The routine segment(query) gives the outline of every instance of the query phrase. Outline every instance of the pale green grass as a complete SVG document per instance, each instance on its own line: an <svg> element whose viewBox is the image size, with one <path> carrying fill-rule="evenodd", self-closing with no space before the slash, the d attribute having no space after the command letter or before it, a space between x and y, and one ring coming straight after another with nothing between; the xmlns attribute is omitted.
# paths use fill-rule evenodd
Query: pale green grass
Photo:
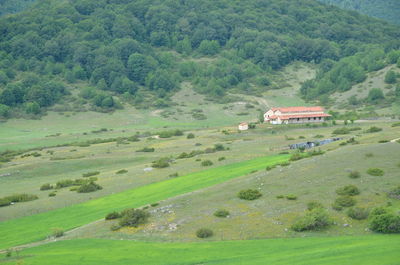
<svg viewBox="0 0 400 265"><path fill-rule="evenodd" d="M43 239L50 234L51 228L57 227L66 230L81 226L99 219L103 217L109 212L131 207L137 207L152 203L185 193L190 192L213 185L247 174L254 170L259 170L271 165L288 160L288 155L279 155L277 156L264 157L210 169L169 180L152 184L112 195L52 211L7 221L0 223L0 249L31 242L37 240Z"/></svg>
<svg viewBox="0 0 400 265"><path fill-rule="evenodd" d="M342 265L346 264L359 265L393 265L398 264L400 257L399 247L400 243L400 236L394 236L372 235L374 236L352 237L306 238L277 239L242 241L202 242L204 243L153 243L128 241L93 239L62 241L22 251L17 258L0 259L0 263L7 264L41 265L52 264L67 265L74 264L97 265L102 264L125 265L131 264L150 265L158 264L169 265L198 264L246 264L302 265Z"/></svg>

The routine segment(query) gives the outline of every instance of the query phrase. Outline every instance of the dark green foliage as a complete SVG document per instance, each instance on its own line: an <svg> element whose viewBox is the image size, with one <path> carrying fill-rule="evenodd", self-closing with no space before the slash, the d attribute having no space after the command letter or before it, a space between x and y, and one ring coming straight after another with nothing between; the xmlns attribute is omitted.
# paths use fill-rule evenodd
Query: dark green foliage
<svg viewBox="0 0 400 265"><path fill-rule="evenodd" d="M333 224L333 222L330 217L326 210L322 208L315 208L307 212L306 215L298 219L291 227L291 229L297 232L319 230L326 228Z"/></svg>
<svg viewBox="0 0 400 265"><path fill-rule="evenodd" d="M333 208L336 210L340 210L344 207L350 207L355 205L356 204L356 200L352 197L347 195L343 196L339 196L335 201L333 205Z"/></svg>
<svg viewBox="0 0 400 265"><path fill-rule="evenodd" d="M191 139L195 138L195 135L193 133L189 133L188 135L187 133L187 139Z"/></svg>
<svg viewBox="0 0 400 265"><path fill-rule="evenodd" d="M257 190L252 189L248 189L246 190L242 190L238 193L238 197L241 199L246 200L254 200L259 198L263 195Z"/></svg>
<svg viewBox="0 0 400 265"><path fill-rule="evenodd" d="M11 204L11 200L10 200L6 198L0 198L0 207L2 207L7 206Z"/></svg>
<svg viewBox="0 0 400 265"><path fill-rule="evenodd" d="M117 219L121 217L120 213L119 213L115 211L113 212L112 212L106 215L105 220L110 220Z"/></svg>
<svg viewBox="0 0 400 265"><path fill-rule="evenodd" d="M55 197L57 195L56 192L52 192L47 195L50 197Z"/></svg>
<svg viewBox="0 0 400 265"><path fill-rule="evenodd" d="M64 230L60 228L54 228L52 232L52 236L56 238L61 237L64 235Z"/></svg>
<svg viewBox="0 0 400 265"><path fill-rule="evenodd" d="M100 173L99 171L94 171L92 172L83 173L82 176L83 177L89 177L97 175L101 174Z"/></svg>
<svg viewBox="0 0 400 265"><path fill-rule="evenodd" d="M154 207L155 207L159 205L159 203L153 203L149 206Z"/></svg>
<svg viewBox="0 0 400 265"><path fill-rule="evenodd" d="M53 185L52 185L48 183L47 184L43 184L40 188L41 191L45 190L49 190L54 188Z"/></svg>
<svg viewBox="0 0 400 265"><path fill-rule="evenodd" d="M297 196L292 194L288 194L290 195L286 195L286 199L289 200L297 200Z"/></svg>
<svg viewBox="0 0 400 265"><path fill-rule="evenodd" d="M115 173L118 174L124 174L128 172L128 170L124 169L120 169L122 170L119 170Z"/></svg>
<svg viewBox="0 0 400 265"><path fill-rule="evenodd" d="M152 162L152 167L157 168L165 168L170 166L169 161L170 163L170 159L168 158L161 158L157 160Z"/></svg>
<svg viewBox="0 0 400 265"><path fill-rule="evenodd" d="M388 196L392 198L399 199L400 199L400 186L398 186L394 188L388 192Z"/></svg>
<svg viewBox="0 0 400 265"><path fill-rule="evenodd" d="M368 174L374 176L382 176L384 175L384 171L382 169L376 168L369 168L367 171Z"/></svg>
<svg viewBox="0 0 400 265"><path fill-rule="evenodd" d="M199 238L207 238L213 236L213 231L211 229L205 228L201 228L196 231L196 236Z"/></svg>
<svg viewBox="0 0 400 265"><path fill-rule="evenodd" d="M307 203L307 209L310 211L317 208L324 208L323 206L320 202L314 201L310 201L312 202Z"/></svg>
<svg viewBox="0 0 400 265"><path fill-rule="evenodd" d="M383 92L380 88L374 88L370 90L367 97L367 101L372 104L378 103L384 99L385 99Z"/></svg>
<svg viewBox="0 0 400 265"><path fill-rule="evenodd" d="M351 171L348 176L349 176L349 178L355 179L360 177L361 176L359 172L357 171Z"/></svg>
<svg viewBox="0 0 400 265"><path fill-rule="evenodd" d="M25 202L34 200L38 199L38 196L30 194L15 194L13 195L12 195L4 197L4 199L8 199L10 201L14 203L23 202Z"/></svg>
<svg viewBox="0 0 400 265"><path fill-rule="evenodd" d="M201 165L204 166L209 166L213 165L213 162L210 160L205 160L201 162Z"/></svg>
<svg viewBox="0 0 400 265"><path fill-rule="evenodd" d="M283 162L279 164L279 165L283 167L291 165L290 164L290 162L286 161L287 162Z"/></svg>
<svg viewBox="0 0 400 265"><path fill-rule="evenodd" d="M389 213L377 214L375 213L370 220L369 227L372 231L382 233L400 233L400 216Z"/></svg>
<svg viewBox="0 0 400 265"><path fill-rule="evenodd" d="M387 72L385 76L385 80L384 78L385 83L389 84L393 84L396 83L397 76L395 72L391 70Z"/></svg>
<svg viewBox="0 0 400 265"><path fill-rule="evenodd" d="M102 188L101 186L94 182L88 182L90 183L85 183L78 188L77 191L79 193L85 193L94 192L98 190L101 190Z"/></svg>
<svg viewBox="0 0 400 265"><path fill-rule="evenodd" d="M184 133L180 130L172 130L170 131L163 131L158 133L159 137L162 138L169 138L175 136L182 136L183 134Z"/></svg>
<svg viewBox="0 0 400 265"><path fill-rule="evenodd" d="M218 161L222 161L226 159L225 157L220 157L219 156Z"/></svg>
<svg viewBox="0 0 400 265"><path fill-rule="evenodd" d="M124 210L121 214L122 216L120 222L119 221L120 226L126 226L137 227L142 224L146 223L150 215L149 213L143 210L139 209L126 209L128 210Z"/></svg>
<svg viewBox="0 0 400 265"><path fill-rule="evenodd" d="M358 188L354 185L348 185L337 189L336 192L339 195L343 195L354 196L360 194L360 192Z"/></svg>
<svg viewBox="0 0 400 265"><path fill-rule="evenodd" d="M350 130L348 128L344 127L342 128L338 128L333 131L332 134L349 134L350 132Z"/></svg>
<svg viewBox="0 0 400 265"><path fill-rule="evenodd" d="M382 131L382 128L376 127L377 126L373 126L366 130L367 133L373 133Z"/></svg>
<svg viewBox="0 0 400 265"><path fill-rule="evenodd" d="M367 219L369 215L369 211L366 209L358 207L351 207L353 208L349 208L346 213L350 218L357 220L362 220Z"/></svg>
<svg viewBox="0 0 400 265"><path fill-rule="evenodd" d="M137 152L154 152L155 150L155 148L145 147L136 151Z"/></svg>
<svg viewBox="0 0 400 265"><path fill-rule="evenodd" d="M214 211L214 216L224 218L229 216L230 215L229 211L222 209L217 210L215 213Z"/></svg>

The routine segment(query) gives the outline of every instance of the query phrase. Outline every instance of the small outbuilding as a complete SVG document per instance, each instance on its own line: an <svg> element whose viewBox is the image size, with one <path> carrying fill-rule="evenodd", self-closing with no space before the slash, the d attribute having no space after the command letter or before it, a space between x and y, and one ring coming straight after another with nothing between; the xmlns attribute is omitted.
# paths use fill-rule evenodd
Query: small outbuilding
<svg viewBox="0 0 400 265"><path fill-rule="evenodd" d="M249 127L248 123L244 122L242 123L240 123L238 127L238 128L240 131L244 131L249 129Z"/></svg>

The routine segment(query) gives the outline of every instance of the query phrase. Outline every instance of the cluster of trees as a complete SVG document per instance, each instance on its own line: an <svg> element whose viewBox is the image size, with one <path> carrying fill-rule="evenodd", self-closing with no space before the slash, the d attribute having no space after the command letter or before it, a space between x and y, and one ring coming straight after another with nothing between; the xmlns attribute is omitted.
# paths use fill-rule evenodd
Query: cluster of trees
<svg viewBox="0 0 400 265"><path fill-rule="evenodd" d="M338 6L347 9L353 10L375 17L383 19L396 24L400 24L400 16L399 18L400 10L400 3L396 0L319 0L322 2Z"/></svg>
<svg viewBox="0 0 400 265"><path fill-rule="evenodd" d="M371 45L388 50L399 47L400 30L394 26L312 1L271 0L267 1L251 0L247 1L211 0L202 1L184 0L151 1L147 0L73 0L69 1L40 1L32 8L19 14L0 18L0 113L9 113L9 108L24 106L29 112L38 113L41 108L50 106L61 99L68 91L61 83L84 83L87 88L79 94L79 100L99 108L110 109L118 107L115 96L124 95L123 99L142 106L154 105L160 107L168 105L168 97L177 90L181 81L188 79L194 83L197 90L214 98L224 98L227 91L252 92L251 83L256 82L264 87L270 84L268 78L256 78L257 74L270 72L297 60L320 63L327 67L336 60L365 51ZM217 56L218 60L209 63L180 59L186 56ZM363 76L359 73L349 82L360 80ZM350 59L341 63L354 67ZM34 80L26 85L25 78ZM342 75L341 70L336 75Z"/></svg>
<svg viewBox="0 0 400 265"><path fill-rule="evenodd" d="M2 15L19 12L31 6L36 0L1 0L0 3L0 16Z"/></svg>

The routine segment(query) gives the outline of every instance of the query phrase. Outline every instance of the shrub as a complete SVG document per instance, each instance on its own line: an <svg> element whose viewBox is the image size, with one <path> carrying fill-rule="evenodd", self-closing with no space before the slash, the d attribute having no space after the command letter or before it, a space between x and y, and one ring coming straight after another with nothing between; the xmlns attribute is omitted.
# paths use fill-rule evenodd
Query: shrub
<svg viewBox="0 0 400 265"><path fill-rule="evenodd" d="M287 161L285 162L281 162L279 165L283 167L291 165L289 164L291 163Z"/></svg>
<svg viewBox="0 0 400 265"><path fill-rule="evenodd" d="M367 218L368 218L369 212L368 210L363 208L357 207L353 207L347 210L347 215L351 218L357 220L363 220Z"/></svg>
<svg viewBox="0 0 400 265"><path fill-rule="evenodd" d="M220 157L219 156L218 161L222 161L226 159L225 157Z"/></svg>
<svg viewBox="0 0 400 265"><path fill-rule="evenodd" d="M177 173L173 173L169 175L169 177L174 178L179 176L180 175L176 172Z"/></svg>
<svg viewBox="0 0 400 265"><path fill-rule="evenodd" d="M291 161L295 161L303 159L305 156L299 153L296 153L292 155L291 156L289 160Z"/></svg>
<svg viewBox="0 0 400 265"><path fill-rule="evenodd" d="M222 151L226 150L224 146L221 144L215 144L214 147L215 151Z"/></svg>
<svg viewBox="0 0 400 265"><path fill-rule="evenodd" d="M150 204L151 207L155 207L159 205L159 203L154 203Z"/></svg>
<svg viewBox="0 0 400 265"><path fill-rule="evenodd" d="M41 191L53 189L53 186L51 184L47 183L48 184L43 184L40 188Z"/></svg>
<svg viewBox="0 0 400 265"><path fill-rule="evenodd" d="M369 158L374 156L374 154L372 153L367 153L366 152L365 157Z"/></svg>
<svg viewBox="0 0 400 265"><path fill-rule="evenodd" d="M343 127L344 128L338 128L333 131L332 134L349 134L350 132L351 131L347 128Z"/></svg>
<svg viewBox="0 0 400 265"><path fill-rule="evenodd" d="M365 133L373 133L382 131L382 128L376 127L377 126L373 126L371 127L365 131L367 132Z"/></svg>
<svg viewBox="0 0 400 265"><path fill-rule="evenodd" d="M122 170L119 170L115 173L118 174L123 174L128 172L128 170L124 169L120 169Z"/></svg>
<svg viewBox="0 0 400 265"><path fill-rule="evenodd" d="M297 200L297 196L292 194L288 194L290 195L286 195L286 199L289 200Z"/></svg>
<svg viewBox="0 0 400 265"><path fill-rule="evenodd" d="M59 188L69 187L75 185L76 185L74 181L72 180L61 180L56 183L56 188L60 189Z"/></svg>
<svg viewBox="0 0 400 265"><path fill-rule="evenodd" d="M214 214L214 216L224 218L230 215L229 211L222 209L217 210Z"/></svg>
<svg viewBox="0 0 400 265"><path fill-rule="evenodd" d="M106 215L105 220L110 220L117 219L121 217L120 213L119 213L115 211L113 212L112 212Z"/></svg>
<svg viewBox="0 0 400 265"><path fill-rule="evenodd" d="M396 187L390 191L388 192L388 196L392 198L399 199L400 199L400 186L398 186Z"/></svg>
<svg viewBox="0 0 400 265"><path fill-rule="evenodd" d="M241 199L246 200L254 200L259 198L263 195L257 190L249 189L245 190L243 190L238 193L238 197Z"/></svg>
<svg viewBox="0 0 400 265"><path fill-rule="evenodd" d="M207 238L213 236L213 231L207 228L201 228L196 231L196 236L199 238Z"/></svg>
<svg viewBox="0 0 400 265"><path fill-rule="evenodd" d="M360 173L357 171L351 171L349 174L349 178L355 179L360 177Z"/></svg>
<svg viewBox="0 0 400 265"><path fill-rule="evenodd" d="M122 213L122 217L119 223L121 225L119 226L124 226L137 227L142 224L145 224L150 216L149 213L143 210L139 209L135 209L131 208L133 209L128 209L123 211Z"/></svg>
<svg viewBox="0 0 400 265"><path fill-rule="evenodd" d="M122 227L118 224L113 224L110 228L111 231L116 231L120 229Z"/></svg>
<svg viewBox="0 0 400 265"><path fill-rule="evenodd" d="M383 213L385 214L376 215L371 218L369 225L369 227L372 231L382 233L400 233L400 217L390 213Z"/></svg>
<svg viewBox="0 0 400 265"><path fill-rule="evenodd" d="M369 168L367 171L368 174L374 176L382 176L384 175L384 171L382 169L376 168Z"/></svg>
<svg viewBox="0 0 400 265"><path fill-rule="evenodd" d="M397 123L394 123L390 126L393 127L399 127L400 126L400 122L395 122Z"/></svg>
<svg viewBox="0 0 400 265"><path fill-rule="evenodd" d="M336 192L339 195L343 195L354 196L360 194L360 192L358 188L354 185L348 185L337 189Z"/></svg>
<svg viewBox="0 0 400 265"><path fill-rule="evenodd" d="M350 196L346 195L344 196L340 196L336 199L334 203L333 208L337 210L341 210L344 207L350 207L355 205L356 204L356 200Z"/></svg>
<svg viewBox="0 0 400 265"><path fill-rule="evenodd" d="M283 195L277 195L276 198L278 199L282 199L286 197Z"/></svg>
<svg viewBox="0 0 400 265"><path fill-rule="evenodd" d="M100 173L99 171L92 171L94 172L90 172L84 173L83 172L82 177L86 177L84 178L94 176L97 175L101 174Z"/></svg>
<svg viewBox="0 0 400 265"><path fill-rule="evenodd" d="M274 165L272 166L268 166L266 167L266 171L269 171L275 168L277 166Z"/></svg>
<svg viewBox="0 0 400 265"><path fill-rule="evenodd" d="M320 202L312 201L308 203L307 204L307 209L310 211L317 208L324 208L322 204Z"/></svg>
<svg viewBox="0 0 400 265"><path fill-rule="evenodd" d="M213 162L209 160L205 160L201 162L201 165L204 166L209 166L213 165Z"/></svg>
<svg viewBox="0 0 400 265"><path fill-rule="evenodd" d="M154 152L155 150L155 148L145 147L136 151L137 152Z"/></svg>
<svg viewBox="0 0 400 265"><path fill-rule="evenodd" d="M170 166L169 162L169 158L161 158L155 161L153 161L152 166L154 168L165 168Z"/></svg>
<svg viewBox="0 0 400 265"><path fill-rule="evenodd" d="M9 199L6 198L0 198L0 207L8 206L12 203L11 202Z"/></svg>
<svg viewBox="0 0 400 265"><path fill-rule="evenodd" d="M50 197L55 197L57 195L56 192L52 192L47 195Z"/></svg>
<svg viewBox="0 0 400 265"><path fill-rule="evenodd" d="M188 135L187 133L187 139L191 139L195 138L195 135L193 133L189 133Z"/></svg>
<svg viewBox="0 0 400 265"><path fill-rule="evenodd" d="M10 201L14 203L21 202L25 202L34 200L38 199L38 196L30 194L14 194L3 198Z"/></svg>
<svg viewBox="0 0 400 265"><path fill-rule="evenodd" d="M58 237L62 237L64 234L64 230L60 228L54 228L52 232L52 236L58 238Z"/></svg>
<svg viewBox="0 0 400 265"><path fill-rule="evenodd" d="M369 216L371 217L375 216L389 213L389 212L386 208L382 207L375 207L377 208L373 208L370 213Z"/></svg>
<svg viewBox="0 0 400 265"><path fill-rule="evenodd" d="M298 219L291 227L291 229L297 232L306 231L316 230L320 230L329 226L334 223L333 222L330 217L326 210L321 208L316 208L306 213L306 215Z"/></svg>
<svg viewBox="0 0 400 265"><path fill-rule="evenodd" d="M85 193L94 192L98 190L101 190L102 188L101 186L94 182L91 182L84 184L80 186L77 190L78 193Z"/></svg>

